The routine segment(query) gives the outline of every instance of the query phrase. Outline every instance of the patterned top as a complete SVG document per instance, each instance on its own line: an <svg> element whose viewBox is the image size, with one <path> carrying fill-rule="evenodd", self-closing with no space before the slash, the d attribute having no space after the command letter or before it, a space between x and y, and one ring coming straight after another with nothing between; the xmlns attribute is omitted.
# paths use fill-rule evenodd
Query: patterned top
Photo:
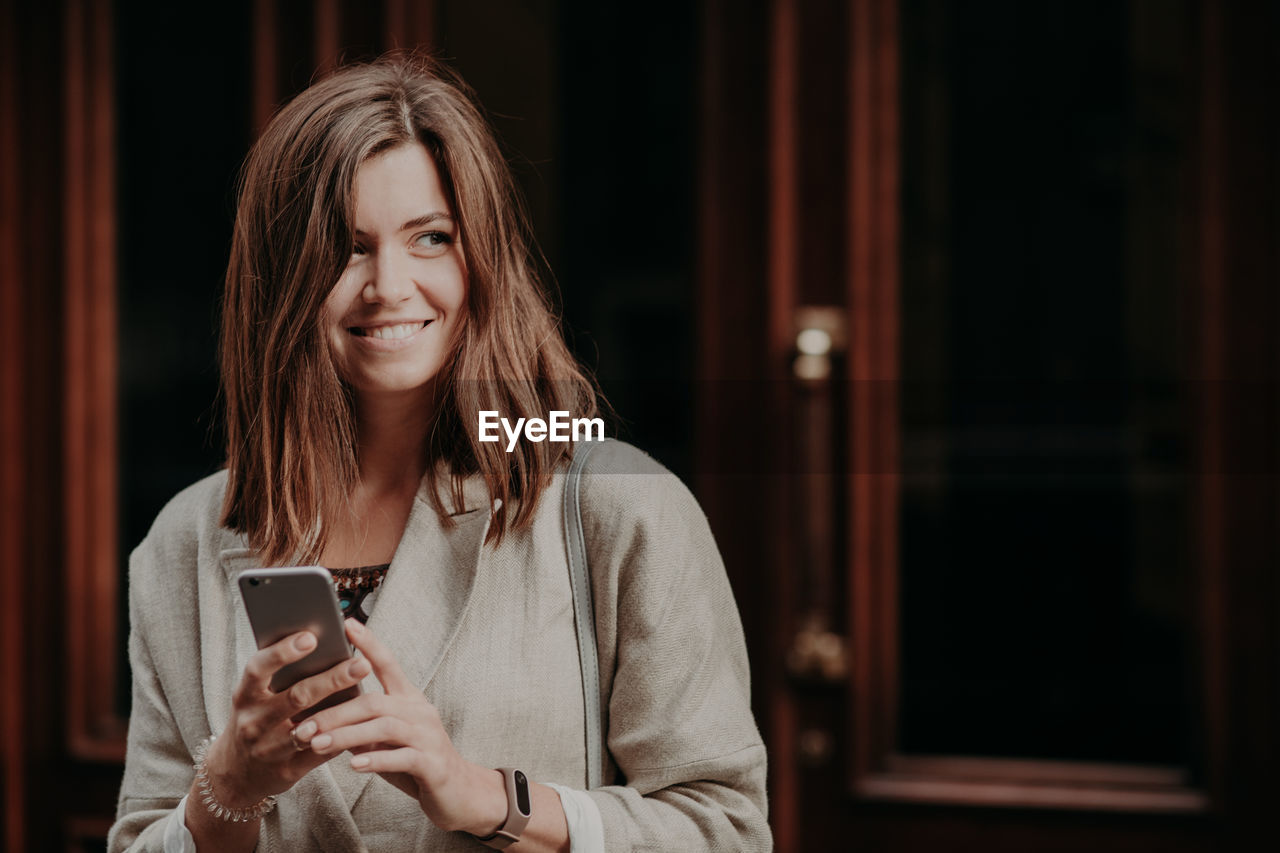
<svg viewBox="0 0 1280 853"><path fill-rule="evenodd" d="M367 623L369 616L362 606L368 596L381 585L389 568L389 564L384 564L353 568L329 569L333 576L341 610L345 617L358 619L362 624Z"/></svg>

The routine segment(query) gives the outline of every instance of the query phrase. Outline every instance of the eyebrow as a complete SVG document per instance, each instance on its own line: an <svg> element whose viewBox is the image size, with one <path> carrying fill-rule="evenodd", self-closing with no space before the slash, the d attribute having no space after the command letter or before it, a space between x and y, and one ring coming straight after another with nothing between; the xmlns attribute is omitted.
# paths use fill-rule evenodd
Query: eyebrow
<svg viewBox="0 0 1280 853"><path fill-rule="evenodd" d="M448 213L437 211L422 215L407 221L400 226L399 231L401 232L425 226L434 222L444 221L452 225L453 219ZM365 232L356 228L355 236L368 236Z"/></svg>

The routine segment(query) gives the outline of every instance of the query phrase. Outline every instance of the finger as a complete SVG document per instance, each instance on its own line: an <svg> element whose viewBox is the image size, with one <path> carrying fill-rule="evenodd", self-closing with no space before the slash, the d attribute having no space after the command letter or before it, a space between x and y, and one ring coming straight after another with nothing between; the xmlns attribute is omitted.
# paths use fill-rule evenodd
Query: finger
<svg viewBox="0 0 1280 853"><path fill-rule="evenodd" d="M307 718L307 721L315 723L319 731L324 732L351 725L382 716L404 717L408 712L400 706L404 703L397 698L391 697L381 693L366 693L344 703L319 711Z"/></svg>
<svg viewBox="0 0 1280 853"><path fill-rule="evenodd" d="M350 761L350 767L359 772L396 773L413 773L420 755L419 751L406 747L396 749L369 751L353 756Z"/></svg>
<svg viewBox="0 0 1280 853"><path fill-rule="evenodd" d="M404 674L391 651L366 627L354 619L349 619L346 626L349 639L370 662L379 681L388 694L405 693L419 693Z"/></svg>
<svg viewBox="0 0 1280 853"><path fill-rule="evenodd" d="M310 708L330 696L359 684L371 671L371 664L363 658L354 658L337 664L325 671L299 681L281 694L288 716L293 716L298 712Z"/></svg>
<svg viewBox="0 0 1280 853"><path fill-rule="evenodd" d="M302 751L310 747L310 743L312 739L318 732L318 727L315 722L311 720L307 720L293 728L290 732L291 743L296 751Z"/></svg>
<svg viewBox="0 0 1280 853"><path fill-rule="evenodd" d="M314 649L317 641L315 635L307 630L284 638L260 650L252 656L246 666L236 698L243 699L249 695L270 692L270 682L275 673L286 665L302 659Z"/></svg>
<svg viewBox="0 0 1280 853"><path fill-rule="evenodd" d="M283 719L254 739L246 742L248 756L256 762L273 763L288 761L308 749L307 744L295 734L296 728L287 719Z"/></svg>
<svg viewBox="0 0 1280 853"><path fill-rule="evenodd" d="M376 744L385 744L389 746L402 746L421 749L425 746L423 733L409 723L397 718L384 716L353 725L342 727L315 735L310 742L311 747L318 755L327 755L353 749L361 751Z"/></svg>

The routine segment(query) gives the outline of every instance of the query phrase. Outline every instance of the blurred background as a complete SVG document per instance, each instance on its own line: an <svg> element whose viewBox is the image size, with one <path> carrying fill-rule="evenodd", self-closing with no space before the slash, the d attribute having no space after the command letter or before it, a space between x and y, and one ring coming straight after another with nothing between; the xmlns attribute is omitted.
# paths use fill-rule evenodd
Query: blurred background
<svg viewBox="0 0 1280 853"><path fill-rule="evenodd" d="M770 751L770 818L779 851L1240 851L1278 842L1264 816L1280 796L1280 496L1276 488L1280 306L1280 8L1263 0L708 0L602 3L579 0L234 0L214 5L138 0L2 0L0 16L0 490L0 588L9 596L0 661L0 786L4 850L103 850L121 770L129 700L122 566L165 500L222 463L214 341L240 161L274 109L335 63L424 48L454 64L488 107L524 192L571 343L619 413L618 434L652 453L695 489L720 543L748 633L757 719Z"/></svg>

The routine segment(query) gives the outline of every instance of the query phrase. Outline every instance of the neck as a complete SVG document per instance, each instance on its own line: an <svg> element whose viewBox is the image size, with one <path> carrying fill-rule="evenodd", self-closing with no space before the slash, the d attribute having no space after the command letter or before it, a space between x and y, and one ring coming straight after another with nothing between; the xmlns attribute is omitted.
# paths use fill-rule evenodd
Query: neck
<svg viewBox="0 0 1280 853"><path fill-rule="evenodd" d="M367 493L406 492L411 494L416 490L427 468L426 439L434 407L428 395L362 395L356 401L356 415L358 432L360 488Z"/></svg>

